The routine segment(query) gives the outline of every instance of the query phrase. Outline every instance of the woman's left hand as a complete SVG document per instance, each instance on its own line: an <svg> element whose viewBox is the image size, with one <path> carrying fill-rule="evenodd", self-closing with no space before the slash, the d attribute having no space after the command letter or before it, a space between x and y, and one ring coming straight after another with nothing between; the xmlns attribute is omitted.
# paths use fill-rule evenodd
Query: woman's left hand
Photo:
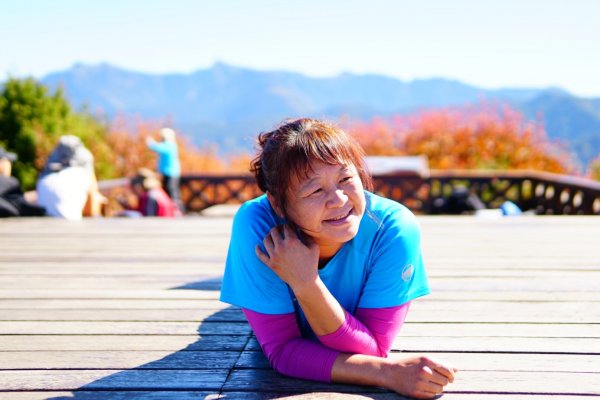
<svg viewBox="0 0 600 400"><path fill-rule="evenodd" d="M307 238L308 243L306 244L301 241L294 230L288 225L282 225L272 229L263 241L266 253L261 250L260 246L256 246L255 251L260 260L270 268L285 282L291 287L294 292L301 291L303 287L309 286L317 281L318 277L319 246Z"/></svg>

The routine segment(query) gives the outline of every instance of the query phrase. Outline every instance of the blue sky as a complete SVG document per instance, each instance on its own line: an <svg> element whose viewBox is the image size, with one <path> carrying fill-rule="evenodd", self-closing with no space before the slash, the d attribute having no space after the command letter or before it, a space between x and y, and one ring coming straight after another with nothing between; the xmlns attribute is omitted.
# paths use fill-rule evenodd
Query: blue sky
<svg viewBox="0 0 600 400"><path fill-rule="evenodd" d="M49 72L65 69L77 62L91 64L106 62L129 69L152 73L179 72L185 73L210 66L217 61L258 69L296 71L312 76L331 76L343 72L384 74L406 80L434 77L449 78L488 88L559 86L579 96L600 97L600 1L592 0L429 0L361 0L304 0L300 1L270 0L168 0L102 0L92 1L70 0L3 0L1 4L0 45L0 81L10 75L40 77Z"/></svg>

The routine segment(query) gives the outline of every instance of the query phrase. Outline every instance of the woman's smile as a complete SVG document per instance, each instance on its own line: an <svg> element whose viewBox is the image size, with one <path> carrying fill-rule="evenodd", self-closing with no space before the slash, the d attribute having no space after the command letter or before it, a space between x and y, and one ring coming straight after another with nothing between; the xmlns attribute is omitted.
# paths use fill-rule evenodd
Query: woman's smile
<svg viewBox="0 0 600 400"><path fill-rule="evenodd" d="M342 225L347 223L350 222L350 218L352 217L353 208L350 208L348 212L340 214L336 217L330 218L323 221L325 223L333 225Z"/></svg>

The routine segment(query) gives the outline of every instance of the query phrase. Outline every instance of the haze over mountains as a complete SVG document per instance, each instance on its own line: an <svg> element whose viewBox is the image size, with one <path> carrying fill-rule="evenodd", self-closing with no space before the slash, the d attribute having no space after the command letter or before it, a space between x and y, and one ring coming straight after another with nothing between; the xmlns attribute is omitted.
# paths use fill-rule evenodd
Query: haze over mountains
<svg viewBox="0 0 600 400"><path fill-rule="evenodd" d="M218 63L211 67L187 74L147 74L121 69L107 64L93 65L76 65L68 70L49 74L41 80L51 87L62 85L68 98L75 107L86 105L93 112L102 112L110 118L118 113L126 115L138 115L146 119L159 120L169 119L174 126L198 145L218 144L220 151L229 152L252 149L257 132L269 129L286 118L304 116L335 118L345 115L351 118L367 120L377 115L382 116L413 111L417 109L464 105L484 101L498 101L511 104L531 119L541 117L550 138L559 139L568 145L583 167L600 153L600 98L588 99L578 98L558 88L487 90L451 80L437 78L406 82L385 76L345 74L327 78L315 78L292 72L254 70Z"/></svg>

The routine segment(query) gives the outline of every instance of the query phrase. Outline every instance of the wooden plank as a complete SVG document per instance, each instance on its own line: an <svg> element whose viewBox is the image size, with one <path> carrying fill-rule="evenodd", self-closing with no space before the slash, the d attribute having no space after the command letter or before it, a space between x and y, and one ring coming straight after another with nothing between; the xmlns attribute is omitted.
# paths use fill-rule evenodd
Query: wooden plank
<svg viewBox="0 0 600 400"><path fill-rule="evenodd" d="M29 392L0 392L0 400L197 400L201 399L206 400L215 400L219 398L217 391L167 391L163 390L151 391L130 391L83 391L63 392L59 391L51 392L47 391Z"/></svg>
<svg viewBox="0 0 600 400"><path fill-rule="evenodd" d="M141 317L135 318L135 313L130 314L130 319L101 321L0 321L0 335L41 334L89 334L99 335L106 334L170 334L191 335L198 331L203 333L226 334L244 334L252 332L249 326L246 322L218 322L212 323L208 321L201 323L193 322L193 317L188 318L189 322L184 320L185 312L174 316L177 321L165 322L162 318L164 313L152 310L146 314L147 320L143 321ZM402 337L418 336L441 337L519 337L554 338L600 338L600 330L596 324L578 324L566 323L562 324L502 323L462 323L458 324L428 323L414 323L404 323L402 330ZM139 320L134 322L131 318Z"/></svg>
<svg viewBox="0 0 600 400"><path fill-rule="evenodd" d="M79 389L86 390L101 389L118 390L158 390L173 389L206 391L211 390L220 390L228 374L228 369L213 369L211 370L52 370L0 371L0 387L7 391L23 390L27 391L42 390L57 390L66 391Z"/></svg>
<svg viewBox="0 0 600 400"><path fill-rule="evenodd" d="M40 248L33 252L29 248L17 249L12 247L8 249L0 248L4 252L0 257L0 263L13 263L32 262L43 263L47 262L66 263L118 262L124 262L128 260L139 263L146 262L151 264L162 263L166 265L183 261L190 262L196 260L202 261L202 258L198 258L198 249L202 252L203 256L213 259L222 258L227 251L227 247L224 243L219 246L215 243L210 247L201 247L196 243L190 244L186 247L169 246L164 243L158 243L154 246L161 246L160 249L154 250L150 254L147 247L123 249L119 252L114 251L111 244L106 244L102 247L98 246L71 250L67 253L53 247L62 247L67 243L53 242L46 248ZM29 246L38 245L32 242Z"/></svg>
<svg viewBox="0 0 600 400"><path fill-rule="evenodd" d="M163 334L184 335L192 335L199 332L205 335L215 334L222 335L242 335L251 333L251 329L247 323L233 322L205 322L201 324L184 322L165 322L158 319L154 322L107 321L0 321L0 335L31 335L35 334L50 335L159 335Z"/></svg>
<svg viewBox="0 0 600 400"><path fill-rule="evenodd" d="M170 351L187 350L210 351L218 350L227 351L240 351L245 348L248 341L248 335L178 335L170 334L168 335L139 335L135 336L129 335L18 335L0 336L0 351L129 351L163 350Z"/></svg>
<svg viewBox="0 0 600 400"><path fill-rule="evenodd" d="M545 277L558 277L572 279L596 279L600 278L600 271L598 266L593 266L589 265L585 268L570 268L563 265L563 269L553 269L545 271L541 268L521 268L517 267L510 269L504 268L498 269L480 270L476 268L472 269L459 268L454 268L446 270L436 269L427 274L431 279L444 278L470 278L474 277L497 278L538 278L541 274Z"/></svg>
<svg viewBox="0 0 600 400"><path fill-rule="evenodd" d="M475 392L499 394L549 394L557 396L568 395L600 395L600 374L557 372L549 372L495 371L491 372L481 371L463 371L458 375L457 379L448 392Z"/></svg>
<svg viewBox="0 0 600 400"><path fill-rule="evenodd" d="M63 275L35 275L31 276L11 275L0 275L0 288L9 289L16 287L24 289L36 289L45 287L62 288L68 288L123 289L141 287L149 289L167 289L183 285L206 280L207 276L203 274L178 273L172 270L171 273L162 275L148 274L134 274L118 276L99 275L93 276L70 275L67 281ZM471 290L482 291L535 291L539 292L547 290L568 291L583 291L596 292L597 286L593 286L600 280L600 273L592 272L582 272L578 273L565 274L554 276L506 276L488 277L479 275L473 276L435 276L430 279L432 290L449 291Z"/></svg>
<svg viewBox="0 0 600 400"><path fill-rule="evenodd" d="M222 336L204 335L200 337L192 335L164 335L142 336L118 335L92 335L88 336L68 335L15 335L15 336L0 336L0 351L23 350L93 350L123 350L129 348L136 350L177 350L197 341L197 348L202 350L227 349L240 350L244 345L246 336L234 335ZM594 338L568 339L555 338L551 341L544 341L537 338L488 338L458 337L406 337L400 336L394 341L393 348L399 350L418 352L444 351L449 352L520 352L557 353L600 354L600 342ZM247 348L251 350L261 350L258 344L253 338L249 343Z"/></svg>
<svg viewBox="0 0 600 400"><path fill-rule="evenodd" d="M332 390L327 392L319 391L304 393L287 393L265 392L236 392L224 391L222 398L230 400L257 400L278 399L301 400L334 400L338 399L353 400L415 400L393 393L372 393L367 391L360 393L346 393ZM472 393L446 393L441 397L437 397L446 400L548 400L548 395L523 394L521 395L510 394L508 397L506 394ZM560 396L560 400L584 400L588 397L574 396ZM167 396L166 399L171 399Z"/></svg>
<svg viewBox="0 0 600 400"><path fill-rule="evenodd" d="M392 349L399 351L422 352L491 352L538 353L575 354L591 354L596 355L600 354L600 341L596 338L554 338L547 340L536 337L467 337L424 336L408 337L401 334L393 340ZM256 339L252 338L248 343L247 350L259 351L260 347Z"/></svg>
<svg viewBox="0 0 600 400"><path fill-rule="evenodd" d="M149 244L126 248L117 248L117 244L109 242L71 249L67 252L61 251L60 247L67 245L70 241L53 241L42 247L37 248L32 253L31 246L39 243L31 242L21 250L14 247L6 248L0 248L3 252L0 256L0 262L10 263L15 262L36 262L40 263L49 262L78 263L89 263L98 261L105 262L125 262L129 260L139 263L146 262L153 264L161 262L166 263L174 263L182 261L189 261L222 258L227 250L226 240L221 240L220 243L215 242L211 244L187 243L183 242L173 246L163 242L153 244L154 249L149 253ZM202 256L197 256L200 249ZM127 243L126 239L122 242Z"/></svg>
<svg viewBox="0 0 600 400"><path fill-rule="evenodd" d="M462 371L457 376L457 380L448 388L447 393L488 393L509 395L513 393L518 394L529 394L600 395L600 374L561 372L493 371ZM344 393L358 393L366 391L373 391L373 388L360 386L342 385L333 385L324 383L303 381L296 379L285 377L269 369L234 369L228 377L223 389L227 391L244 391L261 392L270 391L290 393L300 392L338 390Z"/></svg>
<svg viewBox="0 0 600 400"><path fill-rule="evenodd" d="M236 400L268 400L277 399L300 400L334 400L338 399L351 400L413 400L393 393L373 393L366 391L362 393L345 393L338 391L298 393L264 392L236 392L224 391L221 396L215 391L211 392L203 391L161 391L109 391L41 392L0 392L0 400L200 400L215 400L219 399ZM448 400L548 400L548 395L524 394L519 395L513 394L465 393L445 393L442 398ZM579 396L561 395L559 400L584 400L589 396Z"/></svg>
<svg viewBox="0 0 600 400"><path fill-rule="evenodd" d="M80 350L166 350L177 351L189 345L190 349L203 350L242 350L247 340L247 335L173 335L168 335L58 335L18 335L0 336L0 351L57 350L73 351ZM484 337L405 337L401 335L393 342L393 349L402 351L419 352L504 352L531 353L600 354L600 341L595 338L552 338L552 340L540 340L540 338ZM259 351L260 347L253 337L245 349Z"/></svg>
<svg viewBox="0 0 600 400"><path fill-rule="evenodd" d="M165 299L202 299L213 298L218 295L219 286L215 284L215 278L207 278L179 287L149 289L145 288L118 289L78 288L39 288L24 290L12 288L0 289L0 299ZM453 291L435 290L431 294L418 299L417 302L435 301L458 302L462 301L479 302L496 302L500 301L513 303L530 302L589 302L600 303L600 291L587 292L567 291L556 291L547 289L545 290L525 292L519 291L510 291L496 292L477 290Z"/></svg>
<svg viewBox="0 0 600 400"><path fill-rule="evenodd" d="M432 279L430 283L432 291L451 291L455 292L472 290L481 291L534 291L538 292L547 291L571 291L575 290L585 292L597 292L597 279L593 280L588 280L569 276L561 277L554 277L538 276L540 277L520 278L512 278L508 277L495 279L474 277L446 278L440 278Z"/></svg>
<svg viewBox="0 0 600 400"><path fill-rule="evenodd" d="M23 269L13 263L8 267L0 265L0 274L1 282L19 281L24 277L31 279L42 280L46 279L51 280L63 279L67 276L83 280L94 278L135 278L141 275L154 278L168 278L172 276L199 276L203 278L214 278L222 273L225 261L210 263L199 263L195 265L171 267L167 268L161 264L133 268L115 266L111 263L105 266L99 266L100 262L93 262L91 267L83 269L81 265L71 268L60 267L52 268L45 266L41 268L31 268ZM600 278L600 270L595 266L582 266L565 269L555 269L544 272L538 269L526 268L502 269L487 269L475 268L471 269L459 268L445 269L437 268L428 273L429 278L434 281L441 279L462 279L477 278L484 279L506 279L510 281L514 279L538 279L542 274L548 279L557 277L575 281ZM202 275L198 275L198 271L202 271Z"/></svg>
<svg viewBox="0 0 600 400"><path fill-rule="evenodd" d="M242 313L239 309L217 308L224 307L223 303L201 304L204 308L179 309L181 308L139 309L59 309L54 310L42 309L18 309L0 310L0 332L2 331L3 321L37 321L41 322L64 321L150 321L199 322L207 320L217 320L241 322L247 322Z"/></svg>
<svg viewBox="0 0 600 400"><path fill-rule="evenodd" d="M581 254L576 257L571 256L563 257L558 257L553 255L545 256L540 254L532 259L528 259L522 256L512 257L508 255L503 257L492 255L475 257L467 254L461 257L444 255L435 256L428 256L426 260L426 266L430 269L431 273L445 273L449 270L478 271L485 274L491 271L501 270L509 272L513 272L528 271L542 273L564 271L568 272L581 271L598 271L599 266L598 255L593 255Z"/></svg>
<svg viewBox="0 0 600 400"><path fill-rule="evenodd" d="M520 291L508 291L498 292L477 290L460 290L456 291L446 290L433 290L433 293L418 300L421 301L426 301L430 300L451 302L456 301L474 301L478 302L503 301L512 303L531 302L548 302L552 303L561 302L589 302L600 303L600 291L583 292L579 292L571 290L559 291L546 288L542 290Z"/></svg>
<svg viewBox="0 0 600 400"><path fill-rule="evenodd" d="M198 309L211 310L215 313L215 307L219 310L224 310L230 308L227 304L218 302L218 292L206 292L208 295L203 299L178 299L174 298L154 299L0 299L0 309L6 312L0 315L9 315L19 310L44 309L49 313L60 310L97 310L106 309L110 310L119 309Z"/></svg>
<svg viewBox="0 0 600 400"><path fill-rule="evenodd" d="M600 341L596 338L553 338L549 339L534 337L422 337L406 337L401 335L393 341L393 349L417 352L430 352L434 351L451 352L502 352L535 353L592 354L596 355L600 354Z"/></svg>
<svg viewBox="0 0 600 400"><path fill-rule="evenodd" d="M600 305L595 307L586 302L541 303L543 302L531 303L486 302L437 302L413 301L406 321L421 322L435 321L440 322L501 322L512 323L517 322L528 323L600 323Z"/></svg>
<svg viewBox="0 0 600 400"><path fill-rule="evenodd" d="M461 371L507 371L511 370L516 371L561 372L596 373L600 374L600 355L533 354L529 353L514 354L492 353L469 353L461 352L457 353L442 352L438 353L418 353L427 355L435 359L443 360ZM235 366L240 368L254 369L258 368L265 369L270 368L268 361L261 351L243 351ZM390 354L390 359L402 359L414 356L414 353L394 353Z"/></svg>
<svg viewBox="0 0 600 400"><path fill-rule="evenodd" d="M179 258L172 256L168 259L159 258L148 261L112 259L83 259L78 262L67 263L53 261L48 259L37 261L20 261L16 260L0 262L0 275L46 275L50 276L65 275L82 275L86 276L143 274L154 275L165 275L173 272L182 273L188 272L195 273L199 271L206 273L212 270L216 272L222 272L226 259L222 254L218 257L204 257L200 256ZM596 275L600 274L600 262L596 256L560 259L556 257L548 258L538 257L533 260L492 258L486 259L467 256L463 259L450 259L446 257L440 260L428 258L426 264L429 277L460 276L479 276L492 277L515 276L519 277L534 276L542 274L548 276L561 276L565 275L580 276L587 274ZM165 268L165 263L170 263L169 268Z"/></svg>
<svg viewBox="0 0 600 400"><path fill-rule="evenodd" d="M85 267L83 262L66 265L63 263L49 262L27 263L0 263L0 275L5 276L50 276L54 277L59 276L125 276L138 274L149 275L168 275L174 272L178 274L198 274L199 270L203 275L211 276L213 270L215 275L222 273L225 260L224 256L218 259L213 261L193 260L176 261L177 263L166 268L164 264L169 261L162 260L158 263L136 262L109 262L91 261Z"/></svg>
<svg viewBox="0 0 600 400"><path fill-rule="evenodd" d="M195 299L191 300L185 299L33 299L18 299L0 300L0 320L14 316L19 318L19 314L15 310L45 309L49 314L54 315L54 311L65 310L96 310L107 309L111 310L120 309L165 309L169 310L176 309L201 309L215 313L215 308L219 309L224 308L227 304L206 301L209 300L218 300L218 292L211 296L207 296L207 299ZM236 309L231 312L241 313L241 311ZM223 310L218 312L223 312L227 309Z"/></svg>
<svg viewBox="0 0 600 400"><path fill-rule="evenodd" d="M226 260L223 254L211 257L198 255L182 257L172 255L142 260L131 257L121 256L114 256L110 258L87 257L82 259L74 259L58 261L41 257L37 260L19 259L0 261L0 275L40 275L44 274L55 275L126 275L132 273L139 273L161 275L175 271L179 273L203 271L207 273L212 270L222 272ZM522 257L511 258L487 258L468 256L461 258L455 258L445 257L439 258L427 257L426 264L430 277L466 275L491 276L531 276L536 274L551 275L587 273L596 273L600 270L598 256L556 257L546 258L541 256L531 260L527 260ZM168 262L169 268L164 267Z"/></svg>
<svg viewBox="0 0 600 400"><path fill-rule="evenodd" d="M93 320L105 318L115 318L111 315L104 317L117 309L122 310L186 310L197 313L200 321L208 317L231 320L242 322L246 320L240 309L231 307L219 309L227 305L216 301L219 292L209 292L214 294L213 302L201 299L191 300L166 299L162 300L138 299L86 299L0 300L0 320ZM507 302L461 302L421 301L413 301L407 318L408 322L504 322L509 323L514 322L559 323L563 322L580 323L600 323L600 307L590 307L590 303L580 302L546 303L541 302L523 303L516 304ZM77 310L94 310L94 312L78 312Z"/></svg>
<svg viewBox="0 0 600 400"><path fill-rule="evenodd" d="M280 374L271 369L233 369L228 377L222 390L226 392L238 392L242 391L249 392L280 392L290 394L296 393L317 392L335 392L352 394L357 393L384 393L389 391L380 388L343 384L335 384L297 379L291 378Z"/></svg>
<svg viewBox="0 0 600 400"><path fill-rule="evenodd" d="M71 288L67 289L55 288L41 288L24 291L19 289L0 289L0 299L19 300L53 300L76 299L113 299L117 300L130 299L148 300L155 299L214 299L218 297L220 285L214 285L215 281L214 277L208 277L199 282L195 282L194 285L189 285L174 288L149 290L145 288L137 288L125 290L113 289L96 289L92 288L88 289Z"/></svg>
<svg viewBox="0 0 600 400"><path fill-rule="evenodd" d="M172 351L166 350L158 351L154 350L134 351L130 350L116 351L66 351L62 350L54 351L6 351L0 352L0 370L71 369L102 369L107 370L112 369L177 369L181 370L194 369L228 369L233 367L240 354L236 351L227 351L219 348L211 351L186 350Z"/></svg>
<svg viewBox="0 0 600 400"><path fill-rule="evenodd" d="M59 276L53 278L49 277L28 277L8 278L5 276L0 276L0 287L5 289L18 287L24 290L40 288L46 287L63 288L67 289L71 287L77 288L114 289L126 289L143 287L147 289L169 289L181 286L190 285L205 280L206 276L197 274L193 275L185 274L172 274L168 276L151 276L137 275L125 277L113 277L109 276L89 277L69 277L69 279Z"/></svg>
<svg viewBox="0 0 600 400"><path fill-rule="evenodd" d="M559 337L568 338L600 338L600 330L596 324L572 324L568 323L560 324L539 324L523 323L505 324L501 323L497 324L471 323L456 324L424 323L405 323L402 329L402 336L422 336L427 335L433 337L437 336L442 337L450 337L454 336L463 337L524 337L555 338Z"/></svg>

